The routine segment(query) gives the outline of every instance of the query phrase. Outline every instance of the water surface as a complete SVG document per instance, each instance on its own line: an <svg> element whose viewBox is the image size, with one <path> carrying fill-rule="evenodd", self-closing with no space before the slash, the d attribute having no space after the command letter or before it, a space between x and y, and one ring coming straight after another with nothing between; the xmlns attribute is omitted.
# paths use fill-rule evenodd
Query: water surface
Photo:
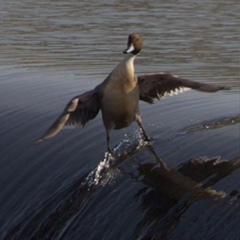
<svg viewBox="0 0 240 240"><path fill-rule="evenodd" d="M0 239L189 239L235 239L240 234L238 226L240 219L238 192L240 188L239 169L240 144L239 133L239 93L240 89L239 70L239 16L240 6L238 0L193 2L188 0L180 1L110 1L99 2L79 1L1 1L0 8L1 29L0 48L0 105L1 109L0 128L0 185ZM105 133L100 114L83 128L64 130L57 137L38 146L32 146L34 142L55 119L72 97L93 88L104 79L123 56L121 52L126 48L127 37L132 31L143 35L144 48L135 62L137 74L166 71L193 80L231 86L231 90L210 94L191 91L172 97L167 97L153 105L140 103L141 113L146 130L153 140L153 148L166 165L165 169L159 166L149 148L142 140L136 125L111 134L111 143L119 157L118 161L105 160Z"/></svg>

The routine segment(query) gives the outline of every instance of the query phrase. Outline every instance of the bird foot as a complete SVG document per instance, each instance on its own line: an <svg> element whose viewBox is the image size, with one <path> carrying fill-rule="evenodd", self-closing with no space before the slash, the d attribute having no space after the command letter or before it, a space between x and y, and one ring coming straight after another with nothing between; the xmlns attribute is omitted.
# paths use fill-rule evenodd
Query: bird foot
<svg viewBox="0 0 240 240"><path fill-rule="evenodd" d="M165 162L157 155L152 145L149 145L148 147L150 151L154 156L157 162L158 163L159 163L162 168L166 170L168 170L169 169Z"/></svg>
<svg viewBox="0 0 240 240"><path fill-rule="evenodd" d="M153 140L147 135L144 135L144 140L149 142Z"/></svg>
<svg viewBox="0 0 240 240"><path fill-rule="evenodd" d="M146 145L152 145L153 143L153 139L151 138L147 135L145 136L143 136L143 140L148 144Z"/></svg>
<svg viewBox="0 0 240 240"><path fill-rule="evenodd" d="M115 157L114 153L112 149L108 148L107 153L107 159L113 157Z"/></svg>

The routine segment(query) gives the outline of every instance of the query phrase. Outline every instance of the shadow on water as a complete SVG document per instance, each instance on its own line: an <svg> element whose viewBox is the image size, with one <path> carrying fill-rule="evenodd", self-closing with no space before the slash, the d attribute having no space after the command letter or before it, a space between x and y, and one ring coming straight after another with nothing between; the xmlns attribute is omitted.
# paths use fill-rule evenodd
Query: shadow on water
<svg viewBox="0 0 240 240"><path fill-rule="evenodd" d="M200 158L191 160L181 166L177 171L170 168L166 169L162 168L158 168L155 164L149 164L139 165L139 172L141 176L144 176L142 181L147 187L136 195L136 197L142 196L141 211L145 212L144 217L135 230L135 237L141 239L142 232L146 231L145 226L149 224L152 225L145 234L144 239L168 239L169 236L179 224L188 208L196 202L206 199L212 199L213 202L228 198L229 203L233 197L238 194L237 189L230 194L212 189L211 186L232 173L232 172L240 167L240 156L229 161L220 161L220 157L209 159L205 157Z"/></svg>
<svg viewBox="0 0 240 240"><path fill-rule="evenodd" d="M91 195L101 195L101 191L107 187L118 174L126 175L132 179L145 185L134 197L136 199L141 199L140 211L144 212L143 218L136 227L134 234L134 239L167 239L170 234L179 224L183 215L193 204L201 200L210 199L214 202L218 202L224 199L230 202L239 195L237 189L230 194L220 191L216 191L210 187L227 176L240 167L240 156L228 161L221 161L220 157L210 159L206 157L190 160L180 166L178 170L171 169L169 166L160 167L160 163L137 163L137 175L126 173L120 165L127 160L136 160L134 157L140 153L146 151L152 152L151 144L143 141L139 133L138 135L134 140L126 139L116 146L113 151L115 157L106 153L104 158L95 169L58 192L27 215L14 226L3 239L64 239L65 232L69 226L79 214L86 216L88 212L94 204L91 199ZM146 225L150 226L146 231Z"/></svg>

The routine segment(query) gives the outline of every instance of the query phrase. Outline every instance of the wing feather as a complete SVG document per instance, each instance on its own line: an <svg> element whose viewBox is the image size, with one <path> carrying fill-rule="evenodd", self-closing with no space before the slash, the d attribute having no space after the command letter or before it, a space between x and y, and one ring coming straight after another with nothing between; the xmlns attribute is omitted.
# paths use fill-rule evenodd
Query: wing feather
<svg viewBox="0 0 240 240"><path fill-rule="evenodd" d="M138 78L138 82L140 90L140 99L149 103L153 103L155 99L159 99L163 98L166 94L173 95L177 94L190 89L193 89L206 92L214 92L225 89L229 89L228 88L224 86L220 86L209 84L179 78L179 77L170 74L164 73L158 73L156 74L147 75L139 76Z"/></svg>
<svg viewBox="0 0 240 240"><path fill-rule="evenodd" d="M66 106L62 113L56 120L49 128L42 137L35 142L36 144L40 143L45 140L53 137L59 133L65 126L77 125L81 125L83 126L90 120L96 117L100 109L100 105L97 92L94 88L94 90L89 91L73 98Z"/></svg>

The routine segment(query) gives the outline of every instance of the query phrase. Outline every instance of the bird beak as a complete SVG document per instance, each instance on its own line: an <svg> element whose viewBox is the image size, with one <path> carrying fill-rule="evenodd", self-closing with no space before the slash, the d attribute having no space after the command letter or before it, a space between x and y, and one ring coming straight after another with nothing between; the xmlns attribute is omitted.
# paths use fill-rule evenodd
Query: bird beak
<svg viewBox="0 0 240 240"><path fill-rule="evenodd" d="M122 53L126 54L130 53L135 50L134 49L134 48L133 44L130 44L127 49Z"/></svg>

